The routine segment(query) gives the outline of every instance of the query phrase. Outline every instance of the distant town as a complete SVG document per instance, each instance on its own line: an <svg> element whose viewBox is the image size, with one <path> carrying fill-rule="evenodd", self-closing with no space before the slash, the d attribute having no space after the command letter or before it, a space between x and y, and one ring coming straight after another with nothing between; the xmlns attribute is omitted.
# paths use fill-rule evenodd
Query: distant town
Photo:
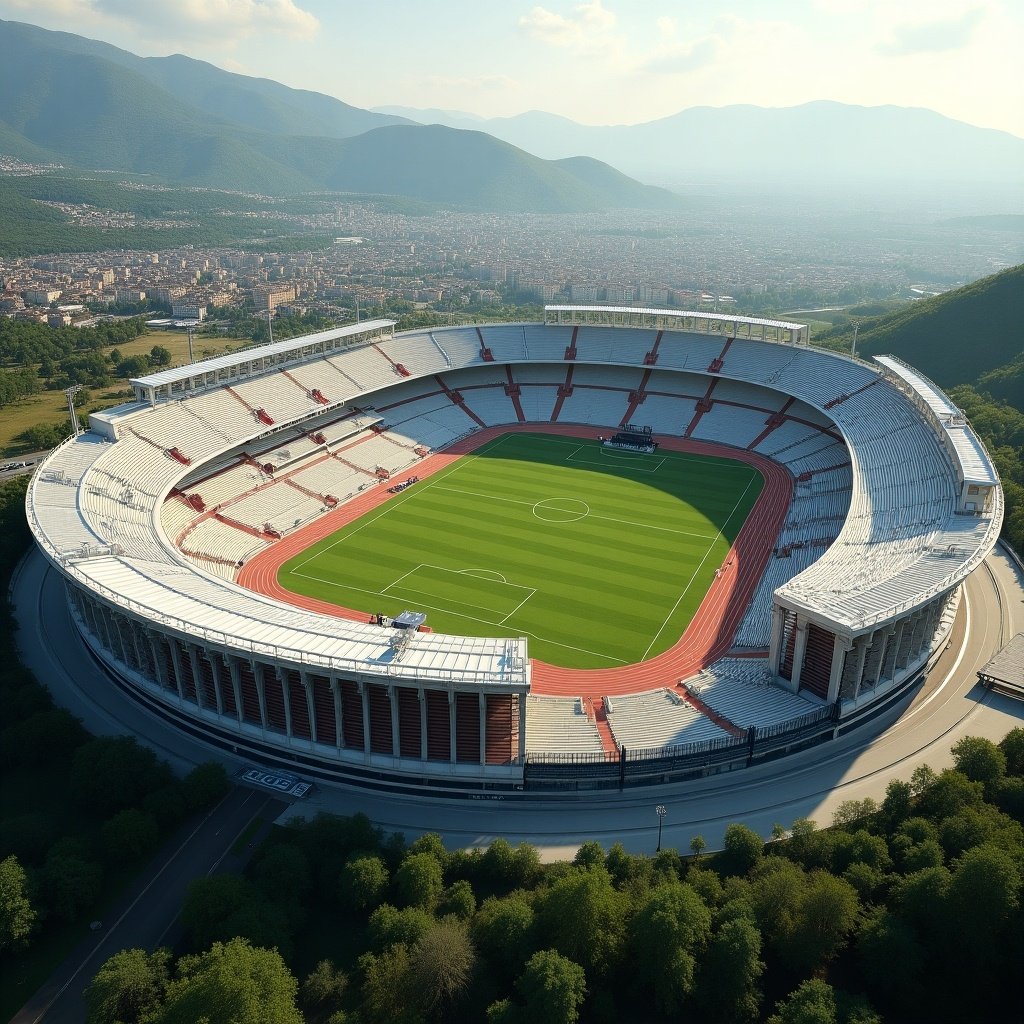
<svg viewBox="0 0 1024 1024"><path fill-rule="evenodd" d="M297 234L323 236L324 247L310 251L274 251L273 240L262 246L172 247L155 251L112 251L0 258L0 315L62 326L93 323L98 315L145 313L183 326L244 312L282 317L313 314L336 320L374 307L396 313L424 310L451 314L496 305L561 301L729 309L756 314L781 313L873 299L922 297L999 270L1021 258L1019 237L1005 232L974 231L970 245L951 245L943 223L885 226L885 218L870 214L871 230L840 230L825 210L760 209L756 199L701 199L687 215L636 211L606 213L515 216L445 211L409 216L372 204L322 196L320 213L286 215L287 227ZM80 226L119 231L132 228L169 229L196 223L197 213L185 210L159 220L82 204L48 202L69 219L68 233ZM0 173L25 176L45 169L7 160ZM257 219L267 213L255 203L252 212L232 215Z"/></svg>

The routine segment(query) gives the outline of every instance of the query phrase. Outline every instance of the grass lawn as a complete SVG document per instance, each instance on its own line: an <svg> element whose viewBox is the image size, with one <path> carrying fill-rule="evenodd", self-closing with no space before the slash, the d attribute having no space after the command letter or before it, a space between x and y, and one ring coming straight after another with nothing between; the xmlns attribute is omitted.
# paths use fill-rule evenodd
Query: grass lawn
<svg viewBox="0 0 1024 1024"><path fill-rule="evenodd" d="M482 636L527 636L531 656L556 665L585 668L612 667L644 660L669 648L687 627L764 484L754 468L733 460L668 452L645 455L603 448L598 442L535 434L505 434L303 552L280 568L279 582L291 591L357 609L395 616L406 608L427 612L429 625L437 631Z"/></svg>
<svg viewBox="0 0 1024 1024"><path fill-rule="evenodd" d="M19 438L22 432L35 425L63 423L68 418L66 400L63 390L46 390L19 400L0 409L0 458L15 458L34 449L33 445ZM159 345L171 350L173 366L188 362L187 334L183 331L151 331L117 347L123 356L148 355L154 346ZM105 409L131 399L130 391L127 379L117 379L108 386L101 388L90 388L91 398L79 414ZM206 358L245 345L247 341L225 336L208 337L197 335L194 341L194 352L196 359Z"/></svg>

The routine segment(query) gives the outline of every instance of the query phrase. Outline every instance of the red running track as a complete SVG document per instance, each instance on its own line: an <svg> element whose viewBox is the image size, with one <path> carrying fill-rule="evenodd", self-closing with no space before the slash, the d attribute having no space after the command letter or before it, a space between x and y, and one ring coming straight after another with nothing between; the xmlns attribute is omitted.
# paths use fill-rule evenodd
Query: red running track
<svg viewBox="0 0 1024 1024"><path fill-rule="evenodd" d="M786 468L759 454L692 439L659 436L660 446L670 451L729 458L749 464L761 472L766 484L736 538L718 578L714 580L686 631L670 649L642 663L607 669L569 669L533 659L531 689L533 693L568 696L612 696L672 686L725 655L763 573L788 510L792 493L792 477ZM237 578L238 584L264 596L310 611L366 622L368 613L286 591L277 580L281 565L312 545L391 499L386 486L377 485L259 553L244 566ZM600 429L560 424L538 423L485 428L453 444L446 451L427 457L414 468L421 480L442 470L497 436L510 432L533 432L596 439Z"/></svg>

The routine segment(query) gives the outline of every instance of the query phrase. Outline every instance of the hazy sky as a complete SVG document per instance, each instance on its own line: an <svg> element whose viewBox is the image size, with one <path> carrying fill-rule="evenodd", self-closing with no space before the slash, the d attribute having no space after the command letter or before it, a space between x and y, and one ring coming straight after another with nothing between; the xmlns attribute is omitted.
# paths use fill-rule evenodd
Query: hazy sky
<svg viewBox="0 0 1024 1024"><path fill-rule="evenodd" d="M815 99L928 107L955 118L1024 136L1024 2L1020 0L784 0L546 0L539 4L514 0L0 0L0 16L98 38L147 56L183 52L235 71L327 93L364 108L390 104L445 107L493 117L539 108L589 123L632 123L661 117L691 106L742 103L784 107Z"/></svg>

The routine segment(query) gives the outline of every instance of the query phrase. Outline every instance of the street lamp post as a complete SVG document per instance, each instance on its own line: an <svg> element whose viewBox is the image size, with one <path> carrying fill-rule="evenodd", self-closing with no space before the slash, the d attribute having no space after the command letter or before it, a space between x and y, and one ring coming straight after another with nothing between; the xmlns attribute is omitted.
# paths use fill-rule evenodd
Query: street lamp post
<svg viewBox="0 0 1024 1024"><path fill-rule="evenodd" d="M659 820L657 848L655 852L660 852L661 848L663 820L667 814L667 810L664 805L658 804L655 809Z"/></svg>

